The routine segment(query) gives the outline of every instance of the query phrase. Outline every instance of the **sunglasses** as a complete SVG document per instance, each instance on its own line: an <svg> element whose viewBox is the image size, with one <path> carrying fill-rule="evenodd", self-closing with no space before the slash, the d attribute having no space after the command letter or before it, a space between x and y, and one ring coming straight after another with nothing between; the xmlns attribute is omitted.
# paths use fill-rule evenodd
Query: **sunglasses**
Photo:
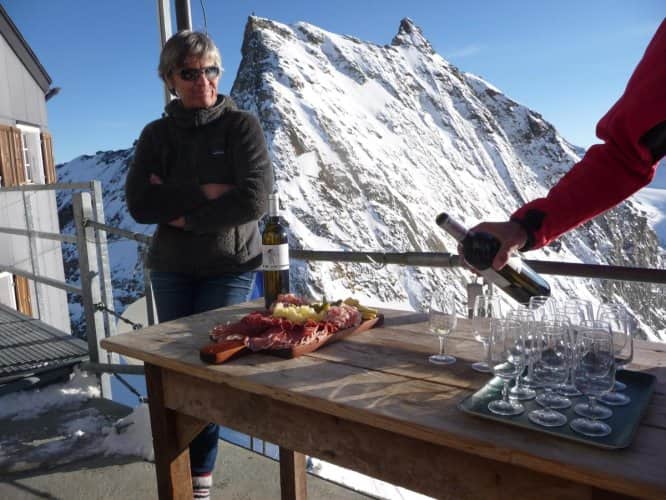
<svg viewBox="0 0 666 500"><path fill-rule="evenodd" d="M185 68L178 71L178 74L181 79L187 81L197 81L202 73L208 80L212 80L220 75L220 68L216 66L209 66L201 69L197 68Z"/></svg>

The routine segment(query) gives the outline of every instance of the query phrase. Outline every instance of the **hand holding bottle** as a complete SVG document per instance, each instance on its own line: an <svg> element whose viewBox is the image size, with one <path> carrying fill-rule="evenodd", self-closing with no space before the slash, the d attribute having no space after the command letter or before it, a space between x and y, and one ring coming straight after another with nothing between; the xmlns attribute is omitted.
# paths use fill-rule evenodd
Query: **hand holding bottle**
<svg viewBox="0 0 666 500"><path fill-rule="evenodd" d="M492 267L496 270L502 269L507 263L511 255L515 253L524 246L527 240L527 235L524 229L518 224L512 221L504 222L484 222L477 225L470 229L470 232L484 232L492 235L496 237L500 243L500 247L495 256L492 263ZM463 254L459 246L459 254Z"/></svg>
<svg viewBox="0 0 666 500"><path fill-rule="evenodd" d="M478 225L474 231L469 231L446 213L440 213L436 219L436 223L456 239L461 247L461 254L469 265L474 267L477 273L496 285L519 303L527 304L532 296L539 295L550 296L550 287L546 281L534 271L517 256L510 256L506 250L506 243L502 243L495 235L479 229L488 226ZM500 262L504 257L503 267L496 271L493 265L501 248L505 248L505 255L500 257ZM520 242L515 239L519 235L514 227L512 248ZM498 226L502 223L494 223Z"/></svg>

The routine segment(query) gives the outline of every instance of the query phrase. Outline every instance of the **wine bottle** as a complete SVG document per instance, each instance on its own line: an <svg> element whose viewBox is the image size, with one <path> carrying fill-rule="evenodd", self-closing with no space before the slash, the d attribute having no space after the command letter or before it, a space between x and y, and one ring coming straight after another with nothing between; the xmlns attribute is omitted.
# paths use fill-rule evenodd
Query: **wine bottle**
<svg viewBox="0 0 666 500"><path fill-rule="evenodd" d="M289 253L287 229L286 223L279 214L279 196L275 192L268 195L268 218L262 234L262 266L265 306L268 310L280 293L289 293Z"/></svg>
<svg viewBox="0 0 666 500"><path fill-rule="evenodd" d="M550 287L548 283L519 257L514 255L502 269L497 271L490 266L501 245L500 241L491 234L483 232L470 232L446 213L440 213L436 219L436 223L462 244L464 260L487 280L493 283L518 302L522 304L527 304L531 296L550 296Z"/></svg>

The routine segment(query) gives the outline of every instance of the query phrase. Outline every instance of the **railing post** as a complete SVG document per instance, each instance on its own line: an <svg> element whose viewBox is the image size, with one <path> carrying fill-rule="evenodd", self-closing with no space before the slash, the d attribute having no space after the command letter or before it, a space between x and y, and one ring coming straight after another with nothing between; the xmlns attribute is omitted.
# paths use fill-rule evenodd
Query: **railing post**
<svg viewBox="0 0 666 500"><path fill-rule="evenodd" d="M90 361L94 363L110 363L108 354L100 345L101 340L104 329L104 316L102 311L97 309L95 305L100 302L101 297L97 256L94 229L85 225L85 221L94 217L91 197L90 193L82 192L73 194L72 200L74 220L76 232L83 306L86 323L86 332L88 344ZM106 373L97 374L103 398L111 399L111 391L110 374Z"/></svg>
<svg viewBox="0 0 666 500"><path fill-rule="evenodd" d="M28 241L30 265L30 270L33 274L38 275L40 274L40 268L37 256L38 256L38 252L36 239L32 232L34 228L32 206L26 195L26 191L22 191L22 197L25 220ZM35 303L33 313L34 317L41 319L40 295L39 284L40 283L34 282Z"/></svg>
<svg viewBox="0 0 666 500"><path fill-rule="evenodd" d="M146 302L148 325L153 325L159 322L158 318L156 318L154 304L154 299L151 280L150 277L150 270L146 264L148 245L143 245L141 251L141 256L143 268L144 288L144 295Z"/></svg>
<svg viewBox="0 0 666 500"><path fill-rule="evenodd" d="M108 248L106 231L99 229L93 232L96 236L99 267L99 271L102 301L108 310L115 311L114 304ZM100 181L95 180L91 181L93 220L104 225L105 221L103 202L102 186ZM105 336L109 337L116 334L116 324L115 319L110 318L110 314L105 312L104 317ZM118 363L118 355L115 353L109 353L109 363Z"/></svg>

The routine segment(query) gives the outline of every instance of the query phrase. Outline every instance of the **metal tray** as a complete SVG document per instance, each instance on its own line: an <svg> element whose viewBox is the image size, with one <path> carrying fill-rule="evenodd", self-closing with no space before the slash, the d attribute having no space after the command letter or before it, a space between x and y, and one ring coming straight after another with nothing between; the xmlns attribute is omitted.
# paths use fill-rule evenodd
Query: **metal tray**
<svg viewBox="0 0 666 500"><path fill-rule="evenodd" d="M616 375L617 379L627 384L627 389L623 392L631 398L630 404L626 406L612 406L613 416L604 421L611 426L612 430L611 434L602 438L587 437L577 433L570 428L569 423L572 419L577 417L573 409L574 404L586 400L584 396L571 398L573 403L570 408L559 411L567 417L567 424L560 427L550 428L542 427L532 423L527 415L530 411L541 407L533 400L520 402L525 406L525 411L520 415L507 417L494 414L488 410L487 406L490 401L501 397L502 380L494 378L482 388L459 403L458 407L466 413L500 422L506 424L541 432L606 449L618 449L628 447L631 443L640 421L647 407L653 393L656 379L653 375L629 370L619 370Z"/></svg>

